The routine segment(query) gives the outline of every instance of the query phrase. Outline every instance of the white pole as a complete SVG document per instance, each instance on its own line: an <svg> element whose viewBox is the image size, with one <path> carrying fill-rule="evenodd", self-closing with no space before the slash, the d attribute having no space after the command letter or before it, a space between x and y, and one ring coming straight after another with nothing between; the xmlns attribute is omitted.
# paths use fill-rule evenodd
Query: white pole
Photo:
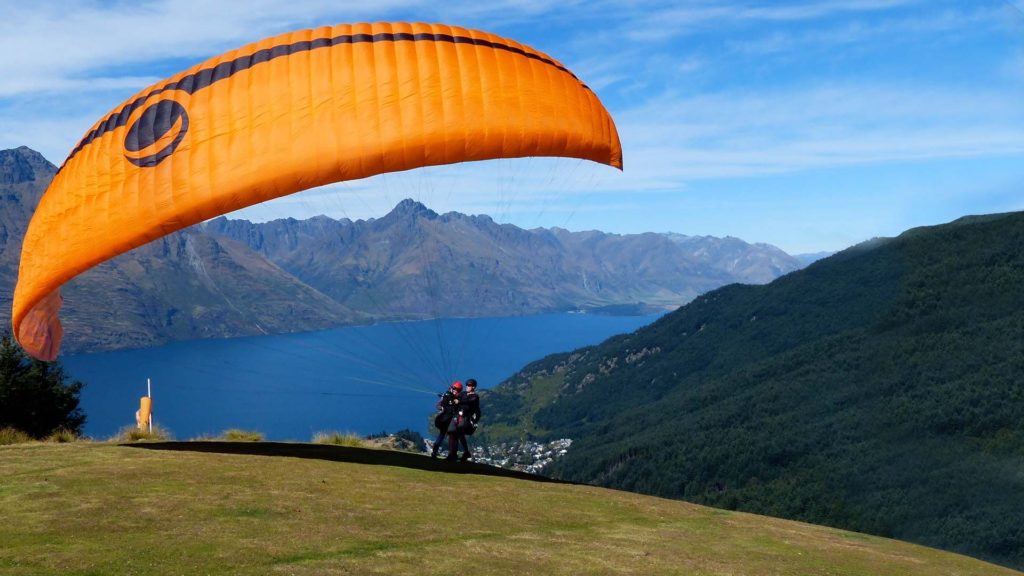
<svg viewBox="0 0 1024 576"><path fill-rule="evenodd" d="M150 405L149 423L148 421L149 429L149 433L152 433L152 402ZM147 395L150 399L152 398L151 391L151 382L150 378L147 378Z"/></svg>

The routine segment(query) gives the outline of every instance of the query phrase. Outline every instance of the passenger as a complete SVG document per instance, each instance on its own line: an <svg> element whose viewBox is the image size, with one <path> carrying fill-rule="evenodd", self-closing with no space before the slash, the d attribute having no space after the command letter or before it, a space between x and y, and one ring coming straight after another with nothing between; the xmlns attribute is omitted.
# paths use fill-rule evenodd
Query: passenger
<svg viewBox="0 0 1024 576"><path fill-rule="evenodd" d="M431 457L436 458L441 445L449 431L450 426L454 419L461 394L463 386L461 382L455 381L448 390L444 393L436 404L437 413L434 420L435 427L438 429L439 433L433 445L432 450ZM456 457L450 453L448 458L453 459Z"/></svg>

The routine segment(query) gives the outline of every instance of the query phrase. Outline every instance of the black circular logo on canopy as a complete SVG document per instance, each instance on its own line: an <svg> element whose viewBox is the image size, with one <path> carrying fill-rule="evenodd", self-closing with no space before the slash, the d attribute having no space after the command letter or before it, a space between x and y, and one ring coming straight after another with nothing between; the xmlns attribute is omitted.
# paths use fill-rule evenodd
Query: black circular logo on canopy
<svg viewBox="0 0 1024 576"><path fill-rule="evenodd" d="M124 140L125 158L138 167L153 167L172 154L185 136L189 126L188 114L182 105L172 100L162 100L146 108L141 115L130 127Z"/></svg>

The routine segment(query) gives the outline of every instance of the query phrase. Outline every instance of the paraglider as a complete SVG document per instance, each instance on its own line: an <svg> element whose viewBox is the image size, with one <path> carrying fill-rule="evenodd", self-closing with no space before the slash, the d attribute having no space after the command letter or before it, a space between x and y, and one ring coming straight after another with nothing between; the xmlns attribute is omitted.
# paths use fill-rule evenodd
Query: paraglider
<svg viewBox="0 0 1024 576"><path fill-rule="evenodd" d="M580 158L622 168L621 148L613 121L595 94L563 65L539 51L485 32L434 24L378 23L335 26L299 31L265 39L209 60L139 92L96 123L71 152L38 205L25 236L12 314L15 337L29 355L51 361L58 355L62 335L60 286L76 275L112 257L187 226L267 200L328 183L427 166L488 159L539 156Z"/></svg>

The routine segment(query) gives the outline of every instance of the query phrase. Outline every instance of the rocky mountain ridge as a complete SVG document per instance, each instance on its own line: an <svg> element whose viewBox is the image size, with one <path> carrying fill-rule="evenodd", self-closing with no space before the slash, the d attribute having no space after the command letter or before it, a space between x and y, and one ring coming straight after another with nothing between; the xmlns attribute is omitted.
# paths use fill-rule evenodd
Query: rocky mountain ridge
<svg viewBox="0 0 1024 576"><path fill-rule="evenodd" d="M689 237L676 234L611 234L597 231L573 232L558 228L525 230L509 224L498 224L486 215L440 214L413 200L404 200L385 217L363 221L337 220L322 216L305 220L284 219L263 223L218 218L203 224L203 231L244 243L309 285L352 308L385 317L514 315L558 310L591 309L642 302L653 307L674 308L715 287L731 283L762 283L799 268L799 262L775 247L762 244L752 245L735 238Z"/></svg>

